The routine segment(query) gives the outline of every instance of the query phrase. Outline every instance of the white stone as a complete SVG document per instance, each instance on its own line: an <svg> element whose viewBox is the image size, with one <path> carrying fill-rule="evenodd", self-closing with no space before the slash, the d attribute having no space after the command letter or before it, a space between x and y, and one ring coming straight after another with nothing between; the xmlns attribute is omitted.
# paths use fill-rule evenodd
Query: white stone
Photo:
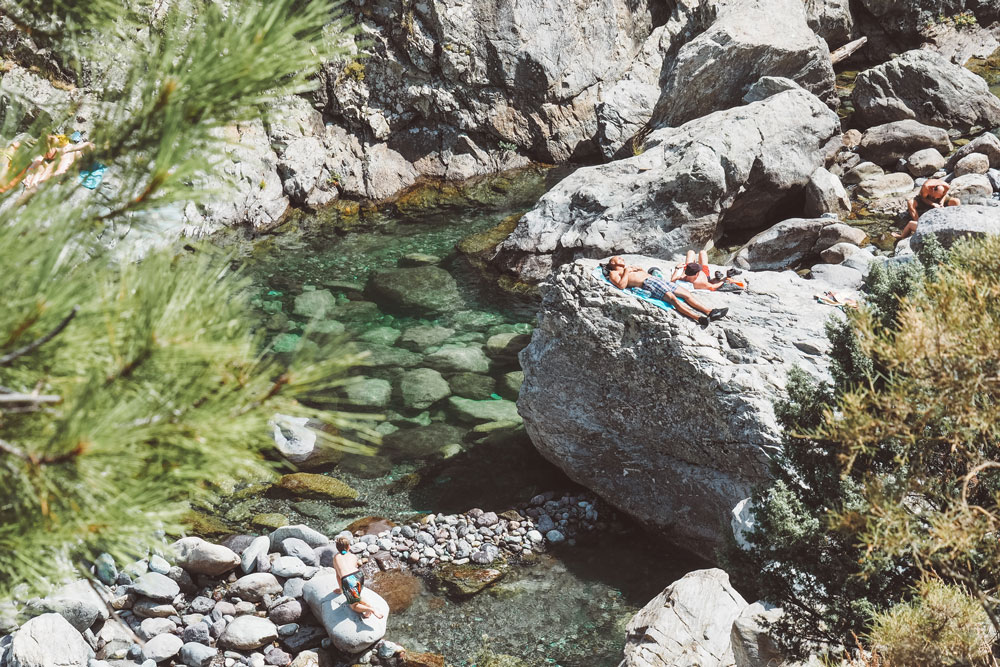
<svg viewBox="0 0 1000 667"><path fill-rule="evenodd" d="M240 565L241 559L236 553L224 546L210 543L198 537L186 537L176 541L173 545L177 565L191 573L218 576Z"/></svg>
<svg viewBox="0 0 1000 667"><path fill-rule="evenodd" d="M251 573L254 569L258 560L262 556L266 556L270 547L271 539L266 536L259 536L253 540L249 546L241 553L241 568L244 573Z"/></svg>
<svg viewBox="0 0 1000 667"><path fill-rule="evenodd" d="M250 650L259 648L277 639L278 635L276 626L268 619L250 615L244 615L236 618L228 624L218 640L218 645L222 648L240 650Z"/></svg>
<svg viewBox="0 0 1000 667"><path fill-rule="evenodd" d="M7 667L84 667L93 653L80 633L62 616L51 612L28 620L14 633L7 657Z"/></svg>
<svg viewBox="0 0 1000 667"><path fill-rule="evenodd" d="M170 659L177 655L184 643L181 638L171 634L160 634L147 641L143 649L143 655L144 659L153 661L159 663Z"/></svg>

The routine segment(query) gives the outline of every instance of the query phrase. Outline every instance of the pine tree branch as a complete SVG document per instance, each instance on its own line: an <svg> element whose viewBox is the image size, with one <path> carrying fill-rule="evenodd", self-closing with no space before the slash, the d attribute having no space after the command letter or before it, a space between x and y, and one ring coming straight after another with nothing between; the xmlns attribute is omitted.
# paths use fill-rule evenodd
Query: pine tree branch
<svg viewBox="0 0 1000 667"><path fill-rule="evenodd" d="M23 356L32 352L51 340L65 329L75 317L79 310L79 306L74 306L68 315L51 331L35 341L0 358L0 367L9 365L18 358Z"/></svg>
<svg viewBox="0 0 1000 667"><path fill-rule="evenodd" d="M20 449L4 440L0 439L0 451L17 457L29 462L31 459L27 454Z"/></svg>
<svg viewBox="0 0 1000 667"><path fill-rule="evenodd" d="M0 439L0 451L17 457L34 465L38 466L62 463L67 461L86 452L89 444L82 441L78 442L76 447L70 451L57 456L47 457L40 457L26 452L6 441Z"/></svg>
<svg viewBox="0 0 1000 667"><path fill-rule="evenodd" d="M18 393L0 393L0 408L7 404L28 404L51 403L58 403L62 401L62 397L58 395L46 395Z"/></svg>
<svg viewBox="0 0 1000 667"><path fill-rule="evenodd" d="M141 647L145 647L146 642L138 636L126 622L121 617L118 612L107 599L102 589L91 573L84 568L80 568L83 572L85 579L95 594L103 603L111 619L120 626L133 642Z"/></svg>

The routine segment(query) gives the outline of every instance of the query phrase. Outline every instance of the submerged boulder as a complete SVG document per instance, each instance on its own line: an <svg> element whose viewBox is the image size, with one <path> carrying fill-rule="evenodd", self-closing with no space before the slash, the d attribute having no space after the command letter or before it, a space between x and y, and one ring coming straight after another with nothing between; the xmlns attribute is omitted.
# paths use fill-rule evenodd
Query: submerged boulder
<svg viewBox="0 0 1000 667"><path fill-rule="evenodd" d="M752 289L742 294L698 292L696 296L711 307L729 307L729 315L704 329L677 313L658 309L593 277L596 260L580 260L557 271L542 287L543 303L531 343L521 354L524 379L517 406L536 449L575 480L648 527L709 558L722 542L730 511L756 483L768 479L770 458L780 445L780 431L773 405L782 397L788 369L795 365L819 378L827 377L825 322L840 312L816 302L812 295L831 288L823 282L805 280L792 273L757 272L744 274ZM630 255L626 261L648 267L663 261Z"/></svg>
<svg viewBox="0 0 1000 667"><path fill-rule="evenodd" d="M394 269L375 273L370 280L367 289L369 297L391 309L403 312L419 314L449 312L458 309L462 302L455 279L445 270L439 267L427 265L418 267Z"/></svg>
<svg viewBox="0 0 1000 667"><path fill-rule="evenodd" d="M778 207L800 197L813 172L824 164L827 144L840 138L839 119L818 98L801 89L779 93L762 101L699 118L680 127L659 130L650 135L643 154L602 165L580 168L553 188L522 218L512 235L500 245L496 263L527 280L542 280L555 265L583 256L600 256L622 252L672 256L692 247L710 245L728 229L752 229L765 223Z"/></svg>

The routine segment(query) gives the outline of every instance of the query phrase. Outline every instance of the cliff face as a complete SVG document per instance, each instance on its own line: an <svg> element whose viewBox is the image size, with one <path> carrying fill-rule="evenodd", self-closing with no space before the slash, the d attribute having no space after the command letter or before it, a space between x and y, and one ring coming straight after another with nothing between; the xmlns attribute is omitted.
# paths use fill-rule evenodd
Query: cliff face
<svg viewBox="0 0 1000 667"><path fill-rule="evenodd" d="M748 272L750 291L740 294L698 292L696 296L714 307L729 307L729 316L703 329L677 313L663 311L597 280L590 274L597 261L581 260L563 267L542 285L543 304L531 343L519 356L525 375L518 406L528 432L539 451L574 479L650 528L710 559L725 537L732 508L749 494L752 485L768 477L768 460L781 441L773 406L781 397L789 368L796 365L821 378L827 377L825 322L839 311L816 303L812 293L829 289L821 282L804 280L791 272ZM634 255L626 260L647 267L663 261Z"/></svg>

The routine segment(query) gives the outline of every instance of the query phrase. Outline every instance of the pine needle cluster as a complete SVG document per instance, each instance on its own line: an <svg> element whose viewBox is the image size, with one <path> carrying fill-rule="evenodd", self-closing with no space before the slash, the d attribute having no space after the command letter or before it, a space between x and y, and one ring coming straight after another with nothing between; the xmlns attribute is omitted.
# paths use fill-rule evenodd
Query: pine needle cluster
<svg viewBox="0 0 1000 667"><path fill-rule="evenodd" d="M121 562L145 553L162 530L178 535L183 511L235 480L256 479L272 474L261 453L271 445L266 424L275 412L320 417L332 426L322 436L330 446L359 448L338 432L364 433L350 415L305 407L310 400L329 396L356 360L340 349L303 346L292 358L272 358L248 318L246 280L226 255L197 244L151 251L140 261L126 261L108 251L109 239L124 230L158 225L172 206L213 196L191 185L218 172L218 158L226 152L226 127L264 116L285 96L308 89L312 76L325 61L344 55L336 40L348 29L329 0L142 3L3 0L0 9L22 29L52 45L79 72L119 71L123 76L89 88L101 107L88 137L95 145L87 160L111 165L118 176L113 194L100 197L79 186L75 168L29 191L17 186L0 195L0 493L0 600L21 583L38 589L108 550ZM80 109L72 103L38 112L33 100L19 100L6 93L0 111L0 139L6 147L19 136L11 174L45 151L45 136L65 130Z"/></svg>

